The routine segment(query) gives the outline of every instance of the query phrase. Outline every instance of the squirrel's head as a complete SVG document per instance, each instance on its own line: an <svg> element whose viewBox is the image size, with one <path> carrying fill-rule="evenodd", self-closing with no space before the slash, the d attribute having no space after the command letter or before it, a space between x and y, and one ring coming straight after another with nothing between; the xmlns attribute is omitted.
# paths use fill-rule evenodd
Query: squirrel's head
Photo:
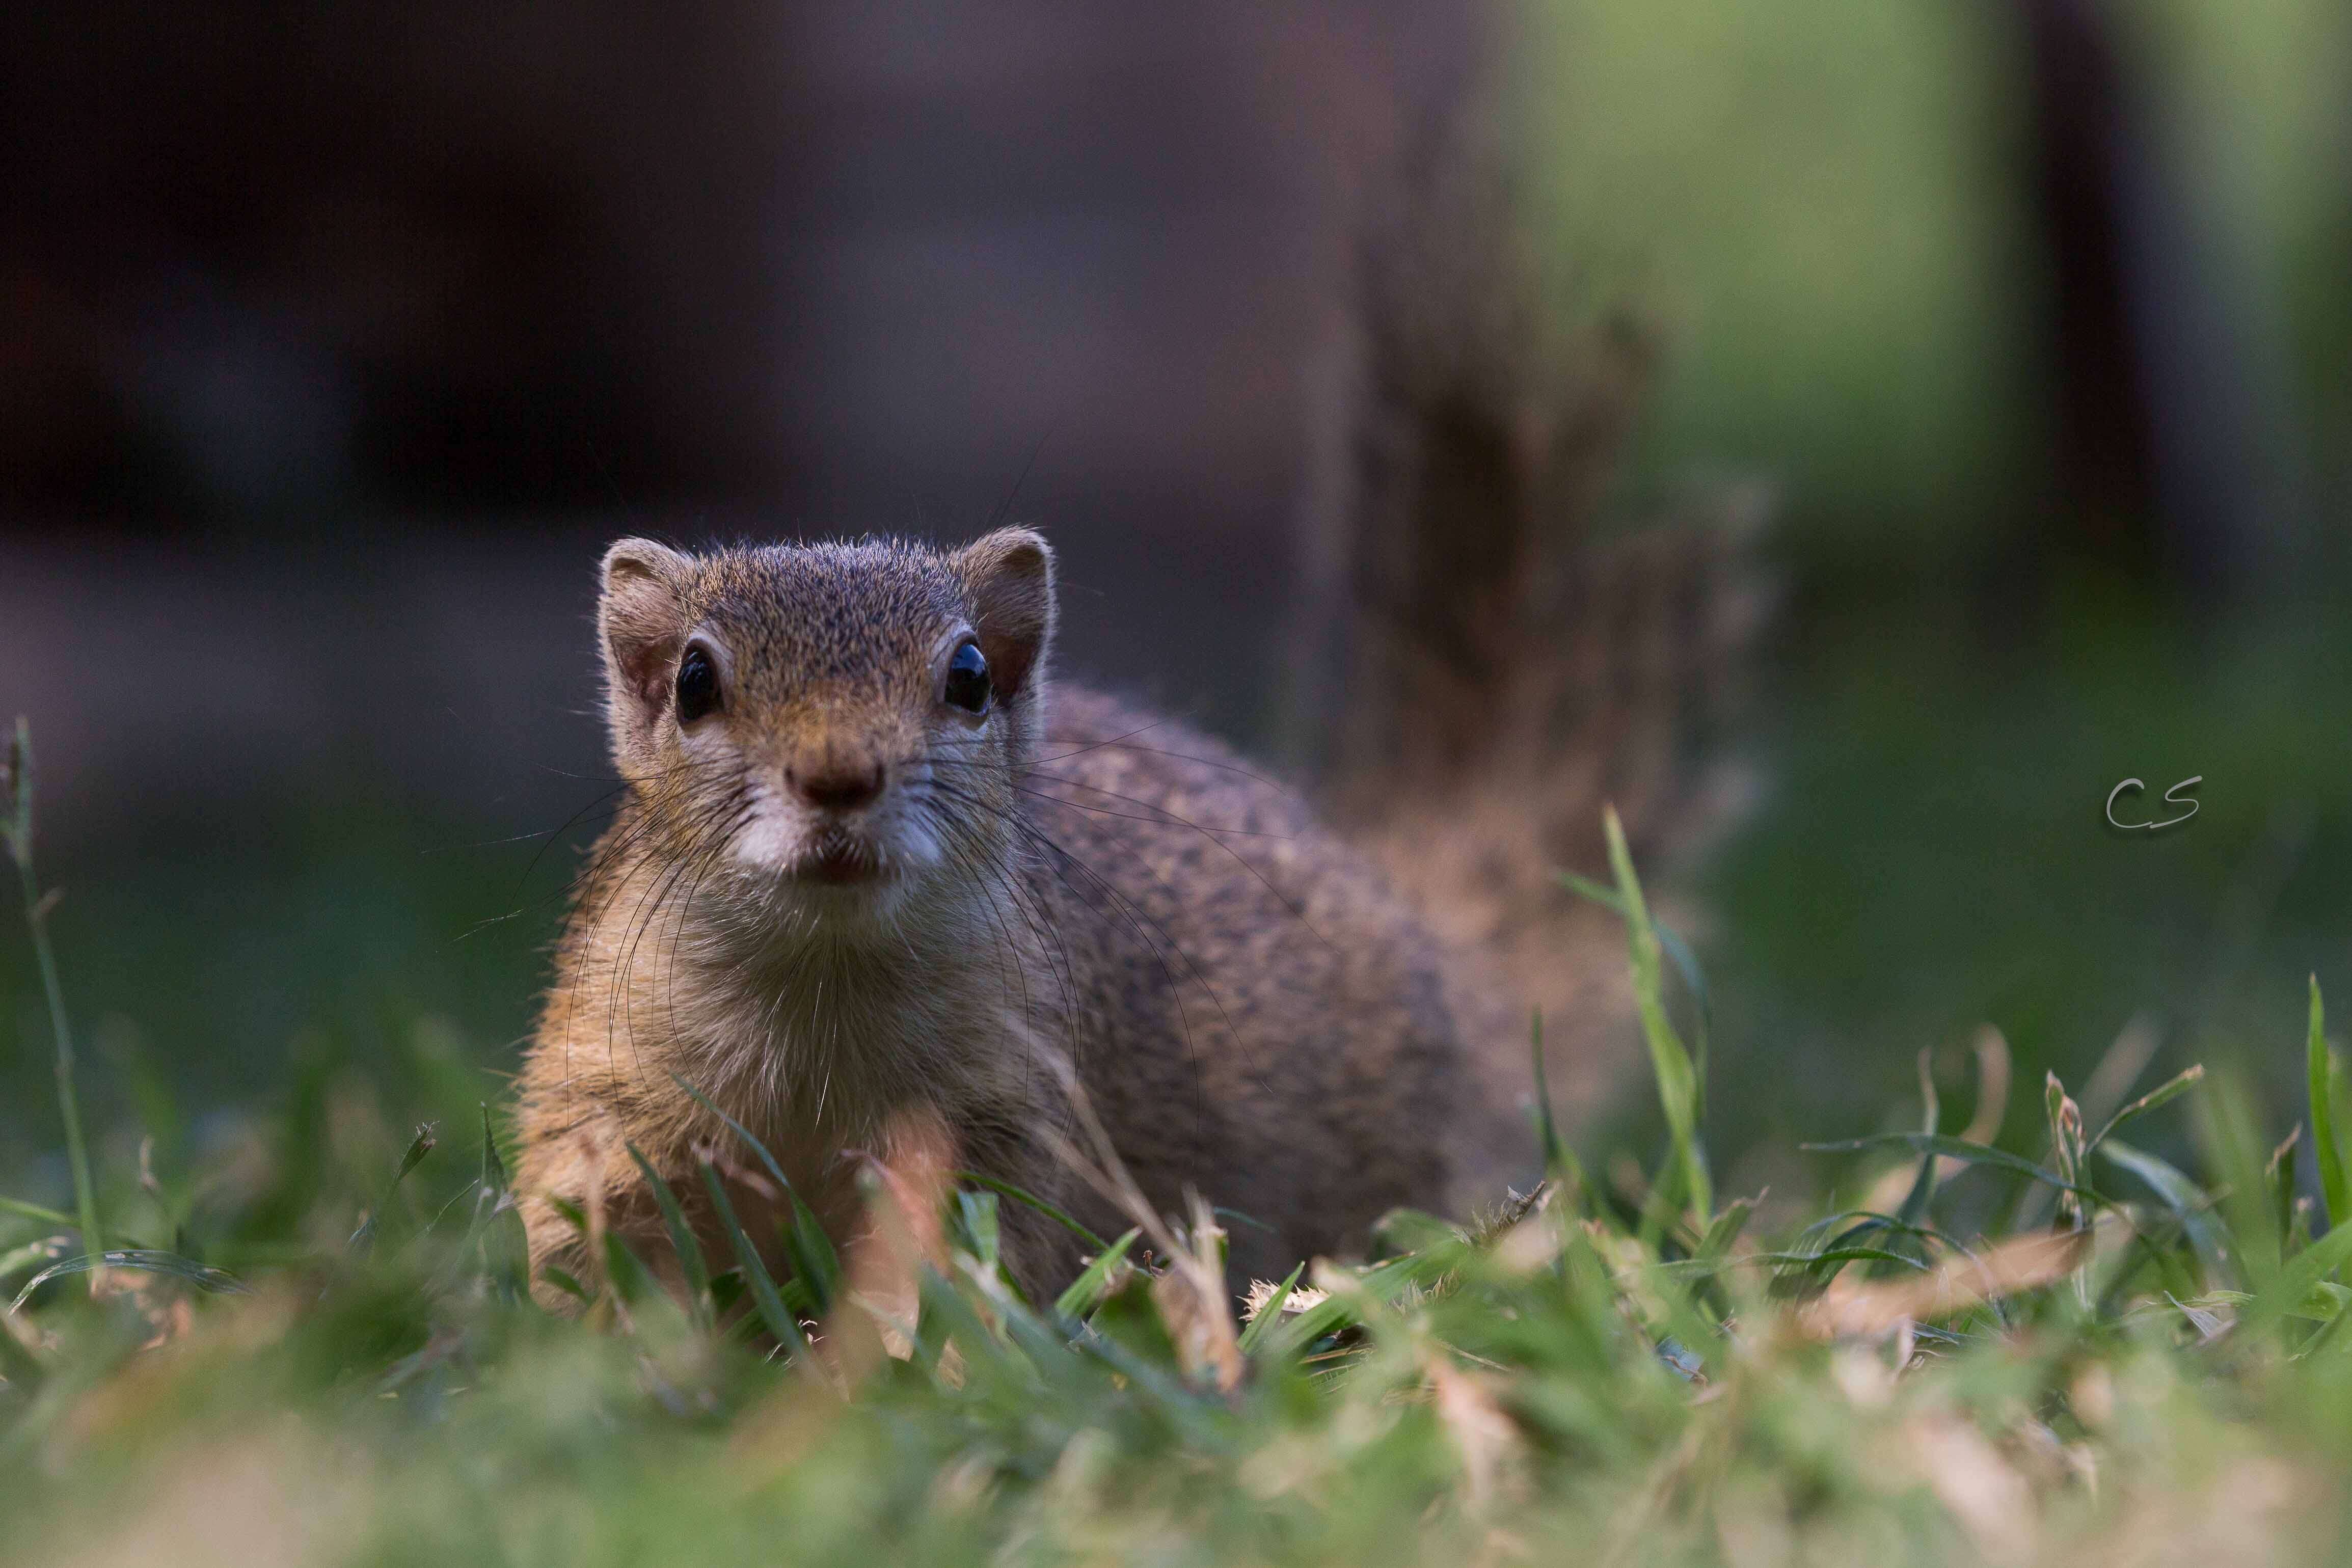
<svg viewBox="0 0 2352 1568"><path fill-rule="evenodd" d="M1055 608L1053 554L1038 533L1006 528L950 552L898 542L761 546L689 555L643 539L622 540L604 555L599 620L614 759L672 855L791 890L819 906L881 911L929 882L985 878L1013 840L1017 778L1034 755Z"/></svg>

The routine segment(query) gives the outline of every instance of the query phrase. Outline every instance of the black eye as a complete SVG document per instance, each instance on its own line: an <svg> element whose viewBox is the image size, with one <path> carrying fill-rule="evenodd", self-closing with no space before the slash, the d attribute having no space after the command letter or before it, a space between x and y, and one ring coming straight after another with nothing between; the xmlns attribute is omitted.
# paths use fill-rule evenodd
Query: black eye
<svg viewBox="0 0 2352 1568"><path fill-rule="evenodd" d="M676 683L677 718L681 724L692 723L716 709L719 704L719 689L718 674L714 662L706 649L698 646L688 648L679 667Z"/></svg>
<svg viewBox="0 0 2352 1568"><path fill-rule="evenodd" d="M976 716L988 709L992 692L986 660L976 643L968 640L958 647L950 659L945 680L944 701Z"/></svg>

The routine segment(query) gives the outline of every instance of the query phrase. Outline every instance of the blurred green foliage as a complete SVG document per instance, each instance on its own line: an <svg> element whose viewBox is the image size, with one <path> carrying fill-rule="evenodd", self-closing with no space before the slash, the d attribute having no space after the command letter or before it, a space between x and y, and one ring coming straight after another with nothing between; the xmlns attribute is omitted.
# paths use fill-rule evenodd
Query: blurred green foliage
<svg viewBox="0 0 2352 1568"><path fill-rule="evenodd" d="M213 1152L250 1135L254 1118L273 1113L306 1072L349 1070L406 1089L445 1079L442 1061L462 1062L466 1081L494 1089L528 1025L578 840L539 852L538 838L502 843L513 827L374 793L362 781L342 778L291 797L257 795L194 815L160 810L128 841L45 846L40 855L44 884L64 889L51 921L86 1068L89 1121L121 1156L152 1135L162 1157ZM0 1060L0 1164L22 1190L55 1197L66 1190L38 984L12 910L0 970L0 1013L14 1044ZM471 1089L449 1100L386 1108L395 1121L467 1110L479 1095ZM51 823L69 816L70 804L49 798L43 810ZM603 786L582 784L583 803Z"/></svg>
<svg viewBox="0 0 2352 1568"><path fill-rule="evenodd" d="M1851 0L1748 8L1690 1L1538 0L1521 8L1526 45L1513 55L1538 234L1562 297L1582 310L1631 301L1662 331L1666 354L1633 484L1647 490L1707 473L1763 474L1782 489L1798 527L1834 530L1839 547L1866 553L1918 553L1973 528L2017 498L2021 479L2020 403L2030 394L2031 278L2011 164L2021 110L2002 79L2015 69L1990 9L1953 5L1883 5Z"/></svg>
<svg viewBox="0 0 2352 1568"><path fill-rule="evenodd" d="M2257 574L2216 603L2075 553L2053 493L2051 263L2037 212L2026 7L1832 0L1752 8L1677 0L1526 0L1507 57L1538 249L1567 318L1629 305L1659 336L1662 365L1618 504L1637 516L1742 478L1768 484L1787 594L1748 743L1767 785L1760 807L1710 874L1713 965L1731 1037L1712 1134L1724 1153L1774 1145L1898 1091L1917 1047L1942 1046L1948 1071L1979 1022L2006 1030L2024 1071L2084 1072L2131 1017L2146 1015L2170 1058L2251 1051L2258 1084L2291 1084L2294 1064L2273 1047L2309 972L2342 973L2351 953L2352 639L2338 611L2352 528L2352 12L2324 0L2086 7L2115 49L2141 201L2166 205L2165 239L2240 340L2246 384L2199 390L2252 401L2258 534L2315 541L2291 573ZM2147 801L2199 774L2197 818L2155 837L2109 831L2102 802L2125 777L2147 780Z"/></svg>
<svg viewBox="0 0 2352 1568"><path fill-rule="evenodd" d="M1545 263L1571 313L1631 303L1661 331L1667 354L1632 482L1637 499L1725 472L1772 481L1797 548L1883 564L1948 559L1969 539L2004 531L2035 489L2046 439L2050 261L2034 229L2029 70L2020 7L1829 0L1753 8L1685 0L1524 0L1509 51L1513 112ZM2249 348L2263 416L2284 424L2266 459L2314 466L2320 494L2296 498L2342 516L2352 443L2352 119L2340 85L2352 75L2352 15L2328 0L2171 1L2148 7L2094 6L2123 66L2125 126L2153 187L2121 195L2173 207L2195 267Z"/></svg>

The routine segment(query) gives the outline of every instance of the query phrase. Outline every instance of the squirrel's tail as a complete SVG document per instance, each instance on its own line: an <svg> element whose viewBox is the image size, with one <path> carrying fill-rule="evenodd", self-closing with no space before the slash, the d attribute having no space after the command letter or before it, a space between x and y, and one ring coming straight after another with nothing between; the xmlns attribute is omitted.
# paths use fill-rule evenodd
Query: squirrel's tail
<svg viewBox="0 0 2352 1568"><path fill-rule="evenodd" d="M1601 814L1614 805L1646 877L1662 880L1727 823L1747 789L1726 734L1767 598L1751 549L1764 510L1755 495L1722 494L1640 532L1603 529L1607 493L1651 363L1646 335L1621 316L1568 333L1545 318L1532 264L1517 240L1507 184L1493 164L1447 143L1424 159L1360 248L1351 320L1317 419L1318 464L1307 503L1309 604L1300 622L1301 712L1318 715L1324 743L1315 763L1339 826L1379 860L1463 959L1460 1010L1475 1036L1486 1098L1502 1107L1526 1103L1530 1012L1542 1009L1549 1080L1562 1113L1591 1112L1639 1056L1621 925L1559 883L1560 869L1608 879Z"/></svg>

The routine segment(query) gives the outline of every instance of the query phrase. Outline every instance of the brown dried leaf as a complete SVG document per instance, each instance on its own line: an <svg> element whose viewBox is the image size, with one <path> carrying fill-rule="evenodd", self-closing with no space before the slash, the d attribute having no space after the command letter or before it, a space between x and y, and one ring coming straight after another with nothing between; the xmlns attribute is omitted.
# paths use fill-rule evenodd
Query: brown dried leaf
<svg viewBox="0 0 2352 1568"><path fill-rule="evenodd" d="M1192 1221L1185 1246L1171 1257L1170 1269L1151 1281L1151 1298L1188 1377L1213 1384L1222 1392L1231 1393L1240 1383L1244 1366L1236 1328L1224 1284L1219 1245L1223 1236L1204 1199L1187 1189Z"/></svg>
<svg viewBox="0 0 2352 1568"><path fill-rule="evenodd" d="M868 1207L868 1228L851 1241L845 1273L845 1288L825 1327L824 1339L835 1346L835 1372L852 1387L886 1354L898 1360L911 1356L921 1268L944 1268L947 1254L940 1215L951 1187L956 1154L953 1138L938 1114L925 1109L898 1113L884 1134L885 1157L869 1159L868 1167L877 1178Z"/></svg>
<svg viewBox="0 0 2352 1568"><path fill-rule="evenodd" d="M1800 1330L1813 1338L1878 1337L1893 1331L1905 1322L1941 1321L1983 1302L2053 1283L2067 1275L2083 1260L2091 1243L2092 1232L2047 1232L2011 1238L1978 1254L1951 1257L1925 1273L1900 1279L1861 1280L1849 1272L1840 1274L1822 1295L1801 1306L1794 1316Z"/></svg>

